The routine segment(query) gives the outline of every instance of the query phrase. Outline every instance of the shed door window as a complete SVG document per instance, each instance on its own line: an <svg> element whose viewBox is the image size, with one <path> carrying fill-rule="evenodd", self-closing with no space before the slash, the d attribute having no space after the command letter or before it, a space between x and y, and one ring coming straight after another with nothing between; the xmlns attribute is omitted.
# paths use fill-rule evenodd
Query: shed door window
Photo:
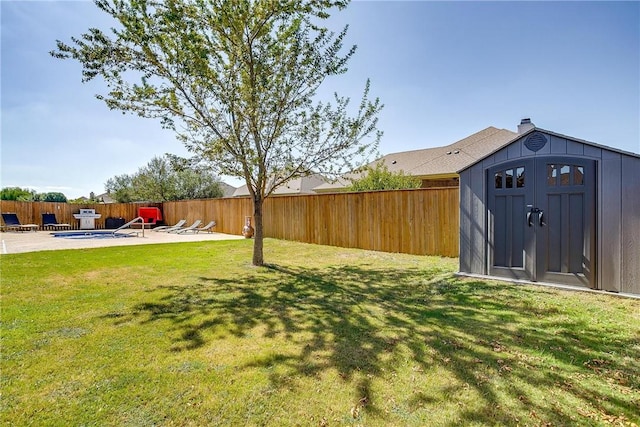
<svg viewBox="0 0 640 427"><path fill-rule="evenodd" d="M518 167L501 170L494 173L494 184L496 189L525 188L525 166L518 166Z"/></svg>
<svg viewBox="0 0 640 427"><path fill-rule="evenodd" d="M557 186L584 185L584 167L576 165L550 164L547 164L547 186Z"/></svg>
<svg viewBox="0 0 640 427"><path fill-rule="evenodd" d="M584 183L584 168L581 166L573 166L573 185L583 185Z"/></svg>
<svg viewBox="0 0 640 427"><path fill-rule="evenodd" d="M524 167L519 167L517 168L516 169L516 186L519 188L523 188L525 183Z"/></svg>

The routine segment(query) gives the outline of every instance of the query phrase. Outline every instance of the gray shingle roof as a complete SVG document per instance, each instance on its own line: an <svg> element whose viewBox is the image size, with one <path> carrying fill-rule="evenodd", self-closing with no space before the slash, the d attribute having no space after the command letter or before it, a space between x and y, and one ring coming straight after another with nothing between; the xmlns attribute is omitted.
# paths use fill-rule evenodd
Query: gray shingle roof
<svg viewBox="0 0 640 427"><path fill-rule="evenodd" d="M285 195L308 194L314 194L313 188L325 182L325 181L320 175L310 175L312 176L294 179L279 187L273 192L273 195ZM233 197L239 197L248 196L249 192L246 184L234 190Z"/></svg>
<svg viewBox="0 0 640 427"><path fill-rule="evenodd" d="M375 161L370 163L369 166L374 166L382 161L392 173L402 171L406 174L421 177L451 175L511 142L518 134L509 130L492 127L488 127L461 140L446 146L418 150L390 153ZM323 184L313 189L319 192L337 190L350 185L347 178L355 178L357 174L346 174L345 178L333 183Z"/></svg>
<svg viewBox="0 0 640 427"><path fill-rule="evenodd" d="M508 130L489 127L447 146L418 150L394 153L389 154L372 163L372 165L382 161L393 172L403 171L407 174L421 177L432 175L454 174L459 170L503 146L515 138L518 134Z"/></svg>

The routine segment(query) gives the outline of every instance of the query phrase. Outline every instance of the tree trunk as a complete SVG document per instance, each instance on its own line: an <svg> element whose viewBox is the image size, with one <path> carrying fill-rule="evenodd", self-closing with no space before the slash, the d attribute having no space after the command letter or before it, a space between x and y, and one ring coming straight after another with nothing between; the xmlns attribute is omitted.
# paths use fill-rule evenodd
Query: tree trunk
<svg viewBox="0 0 640 427"><path fill-rule="evenodd" d="M264 200L260 197L256 197L253 199L254 215L254 225L255 229L254 242L254 246L252 264L255 266L263 266L264 262L263 249L263 217L262 213L263 203Z"/></svg>

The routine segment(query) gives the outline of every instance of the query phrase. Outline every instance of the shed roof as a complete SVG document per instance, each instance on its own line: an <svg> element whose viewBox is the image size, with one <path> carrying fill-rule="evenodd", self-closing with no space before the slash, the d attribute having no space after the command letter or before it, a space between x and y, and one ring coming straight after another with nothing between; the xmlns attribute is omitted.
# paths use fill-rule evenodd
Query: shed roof
<svg viewBox="0 0 640 427"><path fill-rule="evenodd" d="M633 157L640 158L640 154L626 151L585 140L536 127L534 127L521 134L514 134L514 137L509 141L501 146L495 148L491 151L485 154L455 171L459 173L474 165L497 152L502 148L534 132L541 132L556 137L570 140L587 145L617 153Z"/></svg>

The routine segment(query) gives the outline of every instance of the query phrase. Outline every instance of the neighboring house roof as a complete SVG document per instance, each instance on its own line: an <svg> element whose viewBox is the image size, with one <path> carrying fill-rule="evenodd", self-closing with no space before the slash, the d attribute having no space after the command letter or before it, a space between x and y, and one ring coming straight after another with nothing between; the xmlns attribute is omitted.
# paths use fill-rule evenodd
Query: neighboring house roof
<svg viewBox="0 0 640 427"><path fill-rule="evenodd" d="M508 130L489 127L452 144L446 146L387 154L381 158L369 164L369 166L374 166L378 163L383 162L391 172L398 172L402 171L406 174L422 178L428 177L449 176L456 175L458 171L462 169L511 142L519 134ZM332 183L323 184L313 189L317 192L336 191L348 186L350 178L357 178L359 174L347 174L344 178Z"/></svg>
<svg viewBox="0 0 640 427"><path fill-rule="evenodd" d="M357 178L359 174L354 174L350 173L334 181L330 182L326 182L318 186L313 188L313 191L317 193L324 193L338 191L343 191L352 184L349 179Z"/></svg>
<svg viewBox="0 0 640 427"><path fill-rule="evenodd" d="M98 202L107 204L110 203L116 203L116 201L108 192L99 195L95 197Z"/></svg>
<svg viewBox="0 0 640 427"><path fill-rule="evenodd" d="M233 197L235 190L236 192L236 187L234 187L224 182L221 182L221 187L223 191L223 197Z"/></svg>
<svg viewBox="0 0 640 427"><path fill-rule="evenodd" d="M404 171L405 174L422 177L426 176L454 174L459 170L501 147L505 145L517 136L517 133L504 129L498 129L494 127L489 127L447 146L418 150L394 153L389 154L374 162L370 165L382 162L388 167L389 171L394 172Z"/></svg>
<svg viewBox="0 0 640 427"><path fill-rule="evenodd" d="M277 188L272 194L275 195L285 195L308 194L316 194L313 190L316 187L326 182L320 175L309 175L311 176L291 180L284 185ZM248 196L249 192L246 184L236 189L232 197L239 197Z"/></svg>

